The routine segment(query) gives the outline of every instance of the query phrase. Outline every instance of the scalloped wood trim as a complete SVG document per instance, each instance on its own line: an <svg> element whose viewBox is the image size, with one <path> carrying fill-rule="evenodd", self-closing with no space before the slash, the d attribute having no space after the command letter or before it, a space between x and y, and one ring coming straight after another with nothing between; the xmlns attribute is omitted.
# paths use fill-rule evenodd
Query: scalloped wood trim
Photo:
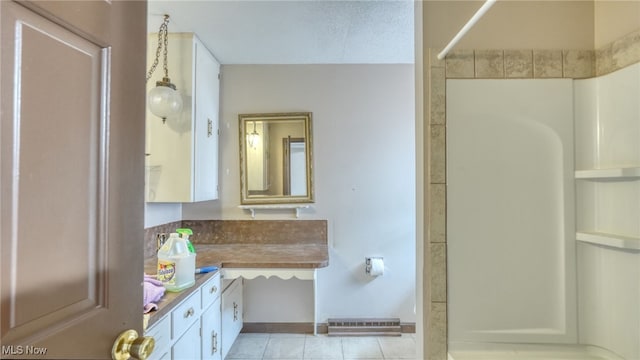
<svg viewBox="0 0 640 360"><path fill-rule="evenodd" d="M293 269L271 268L226 268L222 267L221 271L223 279L233 279L241 277L250 280L262 276L266 278L275 277L285 280L287 280L295 277L300 280L316 280L316 269Z"/></svg>

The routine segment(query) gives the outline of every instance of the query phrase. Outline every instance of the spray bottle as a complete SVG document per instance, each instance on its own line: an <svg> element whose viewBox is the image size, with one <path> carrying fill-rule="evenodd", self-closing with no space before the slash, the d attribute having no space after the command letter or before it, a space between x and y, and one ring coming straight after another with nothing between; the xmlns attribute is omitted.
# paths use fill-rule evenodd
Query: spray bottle
<svg viewBox="0 0 640 360"><path fill-rule="evenodd" d="M187 228L178 228L180 229L176 229L176 234L177 232L180 236L182 238L186 241L189 251L195 254L196 252L194 247L190 241L189 240L189 236L193 235L193 233L191 229Z"/></svg>

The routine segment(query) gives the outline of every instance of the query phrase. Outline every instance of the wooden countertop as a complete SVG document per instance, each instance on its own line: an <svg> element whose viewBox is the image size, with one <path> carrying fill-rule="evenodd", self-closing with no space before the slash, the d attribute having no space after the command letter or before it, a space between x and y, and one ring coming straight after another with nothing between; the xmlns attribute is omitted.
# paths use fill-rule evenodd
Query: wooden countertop
<svg viewBox="0 0 640 360"><path fill-rule="evenodd" d="M328 246L315 244L195 244L196 252L196 267L213 266L232 268L263 268L310 269L326 267L329 263ZM158 304L158 310L149 313L147 327L151 326L160 319L211 277L215 275L218 271L209 273L196 275L196 284L191 287L180 292L166 292ZM144 268L146 274L152 275L156 273L157 257L146 259Z"/></svg>

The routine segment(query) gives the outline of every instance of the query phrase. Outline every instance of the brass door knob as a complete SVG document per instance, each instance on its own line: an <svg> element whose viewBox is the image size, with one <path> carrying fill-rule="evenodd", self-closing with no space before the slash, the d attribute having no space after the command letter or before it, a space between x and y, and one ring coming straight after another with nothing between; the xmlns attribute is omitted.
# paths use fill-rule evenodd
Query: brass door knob
<svg viewBox="0 0 640 360"><path fill-rule="evenodd" d="M146 360L151 354L155 346L155 341L153 337L139 337L137 331L133 330L126 330L118 336L114 343L112 350L112 360L124 360L131 359Z"/></svg>

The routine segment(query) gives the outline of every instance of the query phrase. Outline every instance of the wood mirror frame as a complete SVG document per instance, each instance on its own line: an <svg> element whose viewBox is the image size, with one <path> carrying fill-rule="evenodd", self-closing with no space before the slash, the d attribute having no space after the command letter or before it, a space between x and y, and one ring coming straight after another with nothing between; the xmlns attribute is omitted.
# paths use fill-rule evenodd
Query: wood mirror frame
<svg viewBox="0 0 640 360"><path fill-rule="evenodd" d="M313 174L312 125L312 113L308 112L291 113L239 114L240 174L241 204L245 205L258 204L289 204L314 203Z"/></svg>

